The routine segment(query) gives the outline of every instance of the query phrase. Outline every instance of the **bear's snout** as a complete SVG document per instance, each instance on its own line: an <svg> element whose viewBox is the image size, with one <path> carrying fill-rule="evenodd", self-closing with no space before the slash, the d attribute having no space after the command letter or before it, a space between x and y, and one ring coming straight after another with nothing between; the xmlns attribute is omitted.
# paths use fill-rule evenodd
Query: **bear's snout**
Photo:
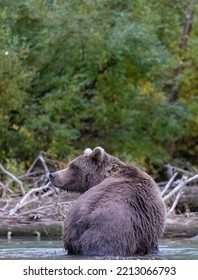
<svg viewBox="0 0 198 280"><path fill-rule="evenodd" d="M65 169L63 169L59 171L55 172L49 174L49 179L54 186L57 187L63 188L63 187L68 185L70 183L71 179L70 180L71 176L68 168Z"/></svg>
<svg viewBox="0 0 198 280"><path fill-rule="evenodd" d="M50 173L49 176L50 181L53 181L55 179L56 175L55 173Z"/></svg>

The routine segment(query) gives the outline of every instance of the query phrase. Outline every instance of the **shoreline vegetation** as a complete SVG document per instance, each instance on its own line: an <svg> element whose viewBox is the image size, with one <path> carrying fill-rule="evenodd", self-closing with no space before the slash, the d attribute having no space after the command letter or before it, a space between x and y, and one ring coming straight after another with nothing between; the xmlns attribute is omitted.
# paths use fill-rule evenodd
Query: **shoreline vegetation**
<svg viewBox="0 0 198 280"><path fill-rule="evenodd" d="M0 187L1 194L0 201L0 235L9 239L16 236L23 236L52 237L61 238L63 220L70 206L79 195L76 193L68 193L52 186L47 180L51 167L58 168L58 163L45 158L41 151L25 174L18 176L11 173L0 164L0 172L1 176ZM193 237L197 235L198 229L198 207L197 203L198 199L198 174L172 166L169 163L166 167L171 175L169 181L157 183L161 190L162 196L167 206L167 217L164 235L163 237Z"/></svg>

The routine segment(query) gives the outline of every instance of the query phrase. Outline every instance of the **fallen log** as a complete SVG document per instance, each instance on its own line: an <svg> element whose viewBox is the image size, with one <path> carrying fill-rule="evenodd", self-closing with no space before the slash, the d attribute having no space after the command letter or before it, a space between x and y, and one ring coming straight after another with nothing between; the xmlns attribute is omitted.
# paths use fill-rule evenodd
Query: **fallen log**
<svg viewBox="0 0 198 280"><path fill-rule="evenodd" d="M38 236L42 238L56 238L60 239L62 235L62 231L63 221L56 221L51 219L47 219L43 218L44 219L33 220L29 218L25 217L12 217L9 216L5 217L0 217L0 237L6 237L10 239L19 236L24 236L29 237ZM193 216L177 215L172 215L167 217L166 221L165 230L163 238L177 238L175 237L186 238L192 237L198 235L198 214Z"/></svg>
<svg viewBox="0 0 198 280"><path fill-rule="evenodd" d="M16 237L22 236L31 237L36 236L48 238L56 238L60 239L62 235L62 226L63 222L61 221L55 221L48 219L36 221L34 221L22 218L18 218L16 219L10 218L10 219L3 220L5 221L0 220L0 236L5 237L9 239Z"/></svg>
<svg viewBox="0 0 198 280"><path fill-rule="evenodd" d="M180 237L180 238L184 237L184 238L196 236L198 235L198 215L188 217L183 215L171 215L169 218L168 216L166 220L165 231L163 237L166 238L171 238Z"/></svg>

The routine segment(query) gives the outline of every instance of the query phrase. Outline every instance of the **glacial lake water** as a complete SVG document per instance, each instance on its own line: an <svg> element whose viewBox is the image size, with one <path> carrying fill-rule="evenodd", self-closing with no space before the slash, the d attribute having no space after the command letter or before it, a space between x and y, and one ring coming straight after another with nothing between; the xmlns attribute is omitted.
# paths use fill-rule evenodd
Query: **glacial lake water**
<svg viewBox="0 0 198 280"><path fill-rule="evenodd" d="M65 253L63 246L62 240L42 239L39 240L34 238L15 238L8 240L5 238L0 238L0 260L5 259L9 260L16 259L50 259L48 260L59 259L105 259L100 257L91 257L91 258L80 256L70 256ZM154 258L161 259L186 260L198 260L198 236L193 238L173 239L161 239L159 245L160 253ZM136 259L143 258L138 256L134 258ZM104 258L108 260L108 257ZM125 259L131 259L130 257ZM152 259L152 256L149 258Z"/></svg>

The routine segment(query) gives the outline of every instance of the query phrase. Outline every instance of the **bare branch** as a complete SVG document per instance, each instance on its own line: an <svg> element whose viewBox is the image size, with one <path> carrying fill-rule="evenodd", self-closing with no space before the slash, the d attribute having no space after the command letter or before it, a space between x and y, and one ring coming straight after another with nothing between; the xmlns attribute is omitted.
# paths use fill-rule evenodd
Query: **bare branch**
<svg viewBox="0 0 198 280"><path fill-rule="evenodd" d="M166 170L171 170L169 169L173 170L173 174L174 172L175 171L179 171L177 172L183 173L187 175L192 176L193 174L193 173L187 170L174 166L168 163L167 165L166 163L165 167L168 169Z"/></svg>
<svg viewBox="0 0 198 280"><path fill-rule="evenodd" d="M36 192L39 192L47 189L48 187L49 189L50 182L47 183L47 184L41 187L32 189L29 191L13 209L11 209L10 214L11 215L15 214L18 210L30 203L34 202L40 198L38 197L37 197L34 199L25 203L25 202L30 196L32 194ZM52 194L54 191L53 189L53 191Z"/></svg>
<svg viewBox="0 0 198 280"><path fill-rule="evenodd" d="M186 185L192 182L193 181L198 179L198 174L197 174L192 177L188 178L185 176L183 176L178 184L170 193L163 197L164 202L166 201L173 195L181 189Z"/></svg>
<svg viewBox="0 0 198 280"><path fill-rule="evenodd" d="M163 196L164 194L172 184L178 174L178 172L175 172L170 179L164 188L161 194L163 198Z"/></svg>
<svg viewBox="0 0 198 280"><path fill-rule="evenodd" d="M46 188L50 188L49 187L50 182L47 183L47 184L41 187L31 189L27 194L26 192L26 194L21 200L19 203L19 204L23 204L28 197L32 194L36 192L38 192L48 189Z"/></svg>
<svg viewBox="0 0 198 280"><path fill-rule="evenodd" d="M4 194L5 193L8 192L12 194L14 193L11 189L6 186L0 181L0 185L3 189ZM3 196L3 195L2 194L2 196Z"/></svg>
<svg viewBox="0 0 198 280"><path fill-rule="evenodd" d="M41 162L45 171L46 175L49 175L49 170L44 159L42 155L42 153L40 153L39 158L39 159Z"/></svg>
<svg viewBox="0 0 198 280"><path fill-rule="evenodd" d="M188 184L192 182L193 181L198 180L198 174L194 175L194 176L189 178L186 180L186 184Z"/></svg>
<svg viewBox="0 0 198 280"><path fill-rule="evenodd" d="M17 178L21 180L22 180L26 179L31 180L29 179L34 180L36 176L39 177L45 174L40 172L36 171L38 172L32 172L28 174L27 173L19 176ZM8 184L9 184L13 182L15 180L11 179L5 182Z"/></svg>
<svg viewBox="0 0 198 280"><path fill-rule="evenodd" d="M4 201L5 203L5 204L1 209L0 207L0 211L4 212L9 205L12 200L10 199Z"/></svg>
<svg viewBox="0 0 198 280"><path fill-rule="evenodd" d="M26 173L27 177L29 175L32 170L39 159L40 153L39 154L35 159L31 165Z"/></svg>
<svg viewBox="0 0 198 280"><path fill-rule="evenodd" d="M9 176L15 181L19 184L19 188L20 188L22 194L24 195L25 193L23 186L23 183L15 176L11 173L5 169L4 168L1 163L0 166L0 167L5 174Z"/></svg>
<svg viewBox="0 0 198 280"><path fill-rule="evenodd" d="M45 209L55 207L55 204L53 203L43 206L33 209L27 211L20 214L20 216L23 216L31 213L34 212L40 211ZM60 202L56 203L56 207L57 206L64 205L71 205L72 203L72 201L66 201L64 202Z"/></svg>
<svg viewBox="0 0 198 280"><path fill-rule="evenodd" d="M187 184L187 180L186 176L183 176L181 179L179 184L168 194L164 197L163 198L164 202L166 201L182 188Z"/></svg>
<svg viewBox="0 0 198 280"><path fill-rule="evenodd" d="M168 214L174 213L173 212L175 209L179 200L183 193L183 190L185 186L183 186L179 191L171 207L168 212Z"/></svg>
<svg viewBox="0 0 198 280"><path fill-rule="evenodd" d="M47 176L48 174L49 176L49 171L45 161L43 157L42 152L39 153L39 154L33 162L29 169L28 170L26 174L27 175L29 175L32 170L33 169L37 162L38 161L40 161L42 164L44 170Z"/></svg>

